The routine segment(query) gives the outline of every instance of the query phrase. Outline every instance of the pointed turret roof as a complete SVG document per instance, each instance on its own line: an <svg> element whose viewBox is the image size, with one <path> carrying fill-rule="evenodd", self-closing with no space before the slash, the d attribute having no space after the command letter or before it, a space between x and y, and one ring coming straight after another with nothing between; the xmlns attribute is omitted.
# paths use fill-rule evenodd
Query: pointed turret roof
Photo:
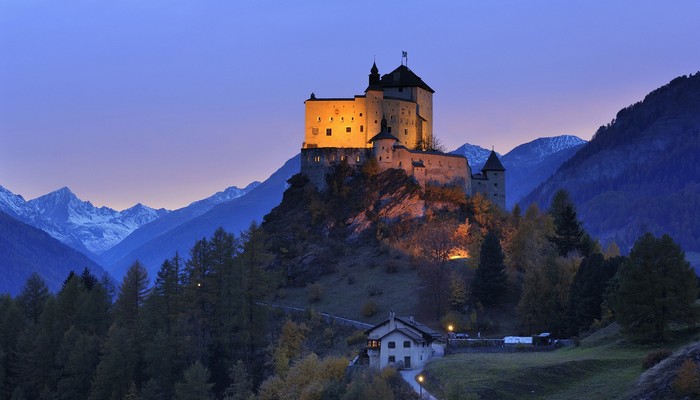
<svg viewBox="0 0 700 400"><path fill-rule="evenodd" d="M385 117L383 117L381 123L381 132L376 135L369 140L370 143L376 141L384 139L388 139L396 141L400 141L396 137L389 133L387 127L387 122Z"/></svg>
<svg viewBox="0 0 700 400"><path fill-rule="evenodd" d="M432 93L434 93L433 89L429 87L426 83L405 65L401 65L393 71L382 76L380 81L382 87L420 87Z"/></svg>
<svg viewBox="0 0 700 400"><path fill-rule="evenodd" d="M493 149L492 151L484 165L481 170L484 171L505 171L505 169L499 159L495 151Z"/></svg>

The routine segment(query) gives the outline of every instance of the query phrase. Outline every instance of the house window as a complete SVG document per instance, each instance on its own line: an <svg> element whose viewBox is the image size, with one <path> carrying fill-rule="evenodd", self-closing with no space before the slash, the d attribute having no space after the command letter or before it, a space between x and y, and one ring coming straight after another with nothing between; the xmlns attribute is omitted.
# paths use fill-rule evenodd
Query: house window
<svg viewBox="0 0 700 400"><path fill-rule="evenodd" d="M411 345L410 341L404 341L403 343L403 347L406 348L410 348L411 346Z"/></svg>
<svg viewBox="0 0 700 400"><path fill-rule="evenodd" d="M332 134L332 128L327 128L326 131L326 136L331 136Z"/></svg>
<svg viewBox="0 0 700 400"><path fill-rule="evenodd" d="M395 363L395 356L389 356L388 358L388 362L391 363Z"/></svg>
<svg viewBox="0 0 700 400"><path fill-rule="evenodd" d="M360 125L360 132L363 132L364 131L363 127L364 129L363 125Z"/></svg>
<svg viewBox="0 0 700 400"><path fill-rule="evenodd" d="M376 349L380 347L380 341L378 340L368 340L367 345L368 348Z"/></svg>
<svg viewBox="0 0 700 400"><path fill-rule="evenodd" d="M351 131L351 127L346 127L346 133L350 133Z"/></svg>
<svg viewBox="0 0 700 400"><path fill-rule="evenodd" d="M396 347L396 343L394 341L390 341L389 343L388 341L388 348L392 349Z"/></svg>

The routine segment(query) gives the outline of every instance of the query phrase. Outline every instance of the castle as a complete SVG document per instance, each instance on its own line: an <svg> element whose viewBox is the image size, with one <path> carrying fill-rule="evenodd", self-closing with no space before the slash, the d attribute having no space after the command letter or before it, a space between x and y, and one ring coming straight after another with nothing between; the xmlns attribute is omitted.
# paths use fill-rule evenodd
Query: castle
<svg viewBox="0 0 700 400"><path fill-rule="evenodd" d="M374 62L369 75L369 83L364 95L356 95L352 98L317 98L313 93L305 102L305 137L301 152L301 172L320 190L326 190L326 175L334 165L344 161L353 166L359 167L372 157L382 171L391 168L402 169L424 188L428 185L451 186L461 187L468 196L479 192L501 207L505 209L505 169L493 150L480 173L472 175L467 157L430 150L433 143L433 90L419 77L405 65L401 65L393 71L380 77L378 69Z"/></svg>

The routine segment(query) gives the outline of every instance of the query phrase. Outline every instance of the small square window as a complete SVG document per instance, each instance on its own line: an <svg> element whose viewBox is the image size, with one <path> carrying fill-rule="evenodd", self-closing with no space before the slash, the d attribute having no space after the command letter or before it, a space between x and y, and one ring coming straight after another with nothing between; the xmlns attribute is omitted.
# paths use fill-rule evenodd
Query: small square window
<svg viewBox="0 0 700 400"><path fill-rule="evenodd" d="M359 113L359 116L361 117L364 115L361 113Z"/></svg>
<svg viewBox="0 0 700 400"><path fill-rule="evenodd" d="M332 128L327 128L326 131L326 136L332 136Z"/></svg>
<svg viewBox="0 0 700 400"><path fill-rule="evenodd" d="M390 341L389 343L388 341L388 348L391 348L392 349L396 347L396 343L394 341Z"/></svg>
<svg viewBox="0 0 700 400"><path fill-rule="evenodd" d="M392 131L392 130L391 126L388 126L387 129L388 133L391 133Z"/></svg>
<svg viewBox="0 0 700 400"><path fill-rule="evenodd" d="M351 131L351 127L346 127L346 133L350 133Z"/></svg>
<svg viewBox="0 0 700 400"><path fill-rule="evenodd" d="M388 358L388 362L391 363L395 363L395 356L389 356Z"/></svg>
<svg viewBox="0 0 700 400"><path fill-rule="evenodd" d="M410 348L411 346L411 345L410 341L404 341L403 343L403 347L406 348Z"/></svg>

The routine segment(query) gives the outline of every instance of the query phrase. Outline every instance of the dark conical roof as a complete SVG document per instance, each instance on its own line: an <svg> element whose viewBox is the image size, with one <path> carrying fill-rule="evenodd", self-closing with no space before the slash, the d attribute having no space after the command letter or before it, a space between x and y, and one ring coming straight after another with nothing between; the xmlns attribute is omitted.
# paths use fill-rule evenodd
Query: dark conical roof
<svg viewBox="0 0 700 400"><path fill-rule="evenodd" d="M505 168L503 166L494 150L492 150L492 151L483 167L482 166L482 171L505 171Z"/></svg>
<svg viewBox="0 0 700 400"><path fill-rule="evenodd" d="M393 71L382 76L380 82L382 87L420 87L432 93L434 93L433 89L429 87L426 83L406 66L405 65L401 65Z"/></svg>
<svg viewBox="0 0 700 400"><path fill-rule="evenodd" d="M376 74L378 73L378 69L376 65L376 62L374 62L372 68L371 67L371 72L372 74Z"/></svg>
<svg viewBox="0 0 700 400"><path fill-rule="evenodd" d="M385 117L383 117L381 123L381 132L376 135L369 140L370 143L376 141L384 139L388 139L392 140L399 141L396 137L389 133L387 127L387 122Z"/></svg>

